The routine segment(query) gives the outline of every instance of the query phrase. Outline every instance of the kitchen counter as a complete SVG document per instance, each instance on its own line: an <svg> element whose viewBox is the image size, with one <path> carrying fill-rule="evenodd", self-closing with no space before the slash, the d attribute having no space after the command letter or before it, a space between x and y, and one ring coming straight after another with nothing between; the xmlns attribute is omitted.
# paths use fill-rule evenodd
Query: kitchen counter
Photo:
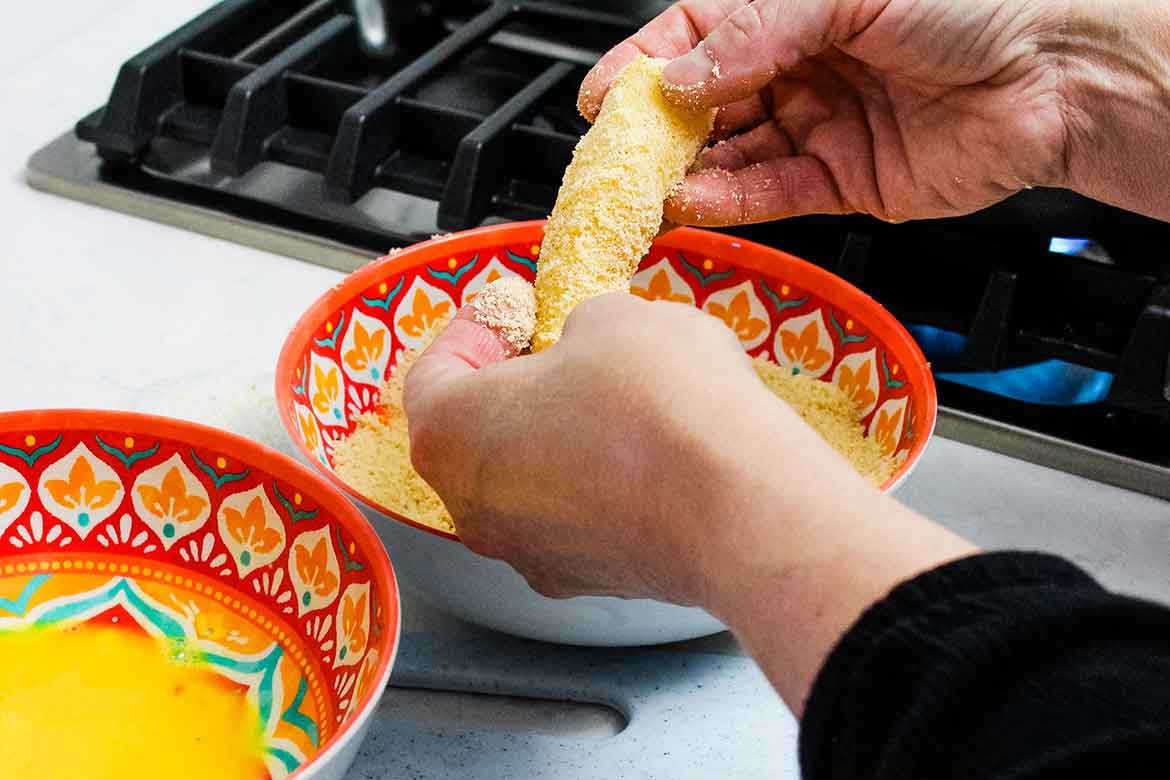
<svg viewBox="0 0 1170 780"><path fill-rule="evenodd" d="M5 214L6 242L0 253L0 369L0 408L93 407L136 409L192 419L235 431L291 453L270 398L277 350L297 316L340 275L319 267L33 191L24 183L24 163L31 153L104 101L121 61L202 10L203 0L14 3L0 35L0 101L5 119L0 154L0 213ZM717 768L727 777L756 777L772 766L794 777L794 724L753 666L726 635L666 651L574 651L506 639L439 615L406 592L403 656L395 675L395 684L541 696L552 701L427 696L410 690L392 692L353 777L380 777L390 765L417 777L436 777L464 766L470 776L665 776L707 776ZM915 507L987 546L1044 549L1068 555L1115 587L1170 602L1170 504L939 438L898 495ZM621 738L603 742L622 725L612 710L555 703L570 697L612 702L631 722Z"/></svg>

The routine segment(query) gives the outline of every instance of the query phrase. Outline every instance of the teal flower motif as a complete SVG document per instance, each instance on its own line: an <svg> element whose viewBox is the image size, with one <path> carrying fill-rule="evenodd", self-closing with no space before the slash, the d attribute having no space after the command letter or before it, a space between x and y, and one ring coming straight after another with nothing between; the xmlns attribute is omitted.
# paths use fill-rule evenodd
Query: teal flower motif
<svg viewBox="0 0 1170 780"><path fill-rule="evenodd" d="M505 253L508 258L514 262L529 268L534 274L537 270L538 265L537 260L528 258L517 254L509 250L505 249Z"/></svg>
<svg viewBox="0 0 1170 780"><path fill-rule="evenodd" d="M711 282L723 280L733 275L735 269L731 269L721 272L706 272L688 262L683 254L679 251L679 259L685 269L689 272L699 281L700 285L704 287Z"/></svg>
<svg viewBox="0 0 1170 780"><path fill-rule="evenodd" d="M62 435L58 434L56 438L50 443L30 451L26 451L13 446L4 445L0 444L0 452L16 457L23 461L26 465L30 467L34 466L37 460L55 450L60 444L62 440ZM35 444L35 439L30 435L26 440L31 440Z"/></svg>
<svg viewBox="0 0 1170 780"><path fill-rule="evenodd" d="M225 471L223 474L218 473L211 465L201 460L192 447L191 454L197 466L207 474L212 480L216 488L221 488L223 485L242 480L249 474L250 469L246 468L239 472L234 473Z"/></svg>
<svg viewBox="0 0 1170 780"><path fill-rule="evenodd" d="M292 524L296 524L302 521L314 519L319 513L321 508L310 510L297 510L294 505L280 490L275 480L272 484L274 493L280 503L286 511ZM300 497L296 496L299 502Z"/></svg>
<svg viewBox="0 0 1170 780"><path fill-rule="evenodd" d="M779 296L761 279L758 284L765 294L772 302L778 312L786 309L799 307L807 303L808 297L796 299L783 299Z"/></svg>
<svg viewBox="0 0 1170 780"><path fill-rule="evenodd" d="M123 451L103 441L100 435L95 435L95 440L100 448L120 461L129 470L135 463L156 453L162 442L156 442L152 447L141 450L133 450L133 438L126 438L128 452Z"/></svg>
<svg viewBox="0 0 1170 780"><path fill-rule="evenodd" d="M830 311L829 316L831 325L833 326L837 333L841 342L846 344L862 342L866 340L865 336L853 334L847 334L845 329L840 325L832 311Z"/></svg>
<svg viewBox="0 0 1170 780"><path fill-rule="evenodd" d="M886 353L882 352L881 363L884 381L886 389L898 389L905 385L904 381L893 379L886 358Z"/></svg>
<svg viewBox="0 0 1170 780"><path fill-rule="evenodd" d="M462 266L452 271L442 271L426 266L426 270L431 276L449 281L453 285L457 285L462 276L472 269L479 257L478 252Z"/></svg>
<svg viewBox="0 0 1170 780"><path fill-rule="evenodd" d="M391 302L395 299L401 290L405 279L400 275L397 282L393 288L388 289L388 285L384 282L379 286L379 293L385 293L384 298L377 298L362 296L361 300L368 306L382 309L388 312L390 307Z"/></svg>
<svg viewBox="0 0 1170 780"><path fill-rule="evenodd" d="M326 331L332 334L327 338L314 340L318 347L332 349L336 348L337 338L343 329L345 320L345 311L340 314L336 327L327 321L326 326Z"/></svg>

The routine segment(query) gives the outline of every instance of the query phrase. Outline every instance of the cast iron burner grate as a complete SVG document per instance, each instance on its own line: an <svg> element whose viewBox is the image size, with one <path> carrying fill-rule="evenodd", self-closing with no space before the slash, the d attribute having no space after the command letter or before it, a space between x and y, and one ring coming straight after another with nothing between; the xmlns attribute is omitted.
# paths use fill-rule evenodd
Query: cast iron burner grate
<svg viewBox="0 0 1170 780"><path fill-rule="evenodd" d="M123 65L108 104L77 124L77 136L95 143L103 158L114 163L140 163L148 170L157 162L165 176L173 163L151 157L153 143L165 138L194 145L207 155L211 174L241 177L268 160L323 175L324 196L333 203L351 204L376 187L439 201L437 226L449 231L478 224L490 215L524 219L546 213L574 144L586 127L574 108L576 87L586 71L585 63L566 61L563 41L570 40L579 61L620 41L630 30L629 19L577 8L536 2L492 3L462 24L418 8L398 30L399 48L389 60L363 56L357 45L356 21L329 2L232 0L218 5ZM513 43L506 47L490 41L496 34Z"/></svg>

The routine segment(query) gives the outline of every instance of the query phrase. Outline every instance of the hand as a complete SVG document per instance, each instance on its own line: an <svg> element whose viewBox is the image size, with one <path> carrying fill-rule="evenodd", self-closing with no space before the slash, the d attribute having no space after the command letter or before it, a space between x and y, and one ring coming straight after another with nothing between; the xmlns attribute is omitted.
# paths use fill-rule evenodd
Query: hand
<svg viewBox="0 0 1170 780"><path fill-rule="evenodd" d="M715 132L726 139L704 153L701 172L691 174L665 207L668 221L709 226L756 222L810 213L864 212L889 221L963 214L983 208L1025 187L1067 183L1070 129L1060 45L1070 4L1030 0L682 0L604 56L584 80L578 103L583 114L592 120L614 75L638 53L674 59L663 75L668 97L695 106L721 106Z"/></svg>
<svg viewBox="0 0 1170 780"><path fill-rule="evenodd" d="M571 315L559 343L541 353L508 360L506 344L464 309L408 373L404 398L414 465L445 501L464 543L475 552L509 561L539 592L560 597L582 594L648 597L707 608L737 632L794 711L799 713L811 682L832 645L865 608L900 580L975 548L882 495L760 383L736 338L723 324L694 308L615 294L584 302Z"/></svg>
<svg viewBox="0 0 1170 780"><path fill-rule="evenodd" d="M718 321L693 308L611 294L582 304L574 311L556 348L502 362L499 342L464 310L408 373L404 401L410 425L412 458L420 474L438 491L454 518L461 538L472 550L509 561L539 591L556 597L590 593L697 603L704 599L703 556L712 539L734 523L726 514L732 473L742 468L742 439L768 420L780 437L795 436L819 451L820 443L788 407L776 401L757 378L735 336Z"/></svg>

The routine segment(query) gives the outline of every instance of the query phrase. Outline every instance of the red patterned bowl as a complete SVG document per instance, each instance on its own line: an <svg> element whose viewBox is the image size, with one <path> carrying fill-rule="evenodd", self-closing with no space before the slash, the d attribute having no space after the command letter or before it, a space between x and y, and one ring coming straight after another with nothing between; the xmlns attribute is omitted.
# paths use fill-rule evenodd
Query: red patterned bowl
<svg viewBox="0 0 1170 780"><path fill-rule="evenodd" d="M318 299L298 322L283 347L276 372L276 393L282 422L302 453L357 502L393 551L399 572L436 604L468 620L527 637L580 644L624 645L679 640L719 630L719 625L702 611L649 602L608 599L549 600L537 595L506 565L471 554L452 534L430 528L373 501L343 484L332 471L332 444L353 430L358 415L377 405L379 383L403 349L419 347L433 323L469 300L486 282L511 273L532 280L537 264L544 222L534 221L481 228L421 243L362 268ZM862 406L864 427L900 465L882 489L890 490L908 475L932 435L936 414L936 392L926 361L910 335L879 303L835 275L783 252L722 234L683 227L656 241L632 283L633 294L694 305L727 322L750 354L768 356L787 368L842 386Z"/></svg>
<svg viewBox="0 0 1170 780"><path fill-rule="evenodd" d="M360 514L323 479L286 456L234 435L191 423L125 412L59 410L0 413L0 625L97 623L144 631L197 649L215 673L244 689L260 709L266 765L271 778L338 780L350 766L387 681L397 649L400 624L398 592L390 562L381 543Z"/></svg>

